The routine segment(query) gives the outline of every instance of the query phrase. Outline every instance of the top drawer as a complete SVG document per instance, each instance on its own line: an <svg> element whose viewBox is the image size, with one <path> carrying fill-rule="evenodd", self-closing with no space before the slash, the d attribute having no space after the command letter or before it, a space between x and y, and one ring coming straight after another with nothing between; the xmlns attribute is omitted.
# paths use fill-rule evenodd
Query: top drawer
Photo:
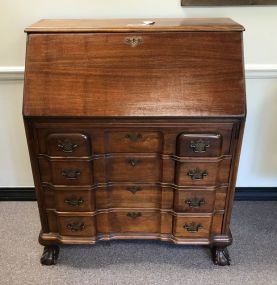
<svg viewBox="0 0 277 285"><path fill-rule="evenodd" d="M193 134L183 133L181 134L180 134L177 140L177 149L176 154L179 156L194 156L209 157L220 156L222 153L222 136L219 134Z"/></svg>
<svg viewBox="0 0 277 285"><path fill-rule="evenodd" d="M145 153L158 153L162 152L163 148L163 136L161 132L148 131L132 130L131 129L127 131L112 131L106 132L106 152L117 153L125 153L123 152L138 153L140 152Z"/></svg>
<svg viewBox="0 0 277 285"><path fill-rule="evenodd" d="M80 133L52 133L47 136L46 141L46 154L50 156L77 156L75 157L89 156L91 153L90 142L89 138L86 134Z"/></svg>

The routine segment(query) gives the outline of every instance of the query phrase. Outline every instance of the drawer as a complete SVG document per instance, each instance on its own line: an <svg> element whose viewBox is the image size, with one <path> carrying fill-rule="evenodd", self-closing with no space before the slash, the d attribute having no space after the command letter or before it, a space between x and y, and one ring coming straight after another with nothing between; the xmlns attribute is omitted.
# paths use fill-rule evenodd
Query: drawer
<svg viewBox="0 0 277 285"><path fill-rule="evenodd" d="M221 184L228 183L231 164L231 159L221 159L213 161L212 160L206 161L201 160L197 161L193 161L189 160L182 162L176 162L176 184L182 186L212 186Z"/></svg>
<svg viewBox="0 0 277 285"><path fill-rule="evenodd" d="M151 186L140 184L128 184L130 185L118 186L113 186L106 188L97 188L96 193L96 205L97 209L120 208L162 208L166 209L172 208L173 200L173 190L168 187Z"/></svg>
<svg viewBox="0 0 277 285"><path fill-rule="evenodd" d="M174 220L174 224L173 233L176 237L191 238L208 238L210 233L211 222L212 220L211 216L194 216L196 217L190 216L189 217L181 216L177 215Z"/></svg>
<svg viewBox="0 0 277 285"><path fill-rule="evenodd" d="M131 155L129 156L116 157L114 156L106 159L106 165L108 169L107 174L108 172L108 178L110 181L117 182L157 182L161 181L162 171L162 159L155 157L139 156L135 156Z"/></svg>
<svg viewBox="0 0 277 285"><path fill-rule="evenodd" d="M161 229L161 216L160 212L149 211L131 210L126 211L122 211L107 213L102 213L97 215L97 229L99 233L107 234L112 233L160 233Z"/></svg>
<svg viewBox="0 0 277 285"><path fill-rule="evenodd" d="M44 186L43 189L44 195L45 207L49 209L56 209L57 211L66 212L95 211L95 205L94 192L89 190L71 189L66 188L58 189L52 189L48 186Z"/></svg>
<svg viewBox="0 0 277 285"><path fill-rule="evenodd" d="M60 216L57 218L58 230L60 235L67 236L75 236L90 237L94 236L96 232L95 227L95 217L93 216L78 216L80 217L72 216Z"/></svg>
<svg viewBox="0 0 277 285"><path fill-rule="evenodd" d="M175 192L174 203L174 207L175 211L180 212L198 213L201 212L208 213L208 212L212 213L214 209L215 195L215 191L213 191L207 190L209 191L201 190L176 190Z"/></svg>
<svg viewBox="0 0 277 285"><path fill-rule="evenodd" d="M80 133L52 133L47 136L46 141L46 154L50 156L63 156L70 157L68 156L77 157L87 156L91 155L90 142L88 135ZM45 142L40 141L40 149L43 149L43 146L41 146Z"/></svg>
<svg viewBox="0 0 277 285"><path fill-rule="evenodd" d="M39 161L41 178L42 182L46 182L50 183L54 185L90 185L93 183L92 174L92 163L89 161L67 160L69 161L61 160L54 160L50 161L46 159L40 158Z"/></svg>
<svg viewBox="0 0 277 285"><path fill-rule="evenodd" d="M162 133L158 132L149 132L134 130L128 131L112 131L106 132L105 136L107 141L106 146L106 152L123 153L129 152L130 153L161 153L163 145L163 137Z"/></svg>
<svg viewBox="0 0 277 285"><path fill-rule="evenodd" d="M178 136L176 154L179 156L190 156L195 157L199 156L204 157L216 157L222 155L222 136L219 134L193 134L183 133Z"/></svg>

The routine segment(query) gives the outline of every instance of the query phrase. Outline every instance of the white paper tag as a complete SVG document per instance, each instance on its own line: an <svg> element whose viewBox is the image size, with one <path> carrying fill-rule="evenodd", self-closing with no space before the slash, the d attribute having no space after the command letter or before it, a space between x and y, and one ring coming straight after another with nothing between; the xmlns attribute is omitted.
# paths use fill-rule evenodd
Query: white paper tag
<svg viewBox="0 0 277 285"><path fill-rule="evenodd" d="M127 24L127 26L150 26L155 24L155 21L143 21L142 23L132 24Z"/></svg>

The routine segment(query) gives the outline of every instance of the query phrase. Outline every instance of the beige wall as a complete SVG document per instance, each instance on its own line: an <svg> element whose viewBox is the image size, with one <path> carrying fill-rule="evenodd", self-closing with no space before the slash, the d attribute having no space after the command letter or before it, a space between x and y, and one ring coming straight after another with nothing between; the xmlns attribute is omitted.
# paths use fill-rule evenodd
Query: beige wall
<svg viewBox="0 0 277 285"><path fill-rule="evenodd" d="M277 186L277 133L276 129L277 119L277 41L276 33L277 27L277 6L265 7L185 8L180 7L180 0L120 0L116 1L108 0L62 0L56 1L50 0L46 1L34 0L0 0L0 114L0 187L11 186L29 186L33 185L24 132L21 116L22 90L22 80L3 80L3 73L8 68L20 67L24 66L25 37L22 29L41 18L123 18L139 17L150 19L157 17L230 17L244 25L246 29L244 36L245 42L245 61L248 68L252 68L256 78L247 80L248 117L237 186ZM253 76L248 69L248 77Z"/></svg>

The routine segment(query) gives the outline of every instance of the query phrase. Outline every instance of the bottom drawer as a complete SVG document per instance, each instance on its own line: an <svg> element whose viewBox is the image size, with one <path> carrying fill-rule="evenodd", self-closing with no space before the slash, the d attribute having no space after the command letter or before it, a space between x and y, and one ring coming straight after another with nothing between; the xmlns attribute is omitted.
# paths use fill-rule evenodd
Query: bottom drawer
<svg viewBox="0 0 277 285"><path fill-rule="evenodd" d="M208 238L210 233L211 223L212 217L210 216L195 216L197 217L191 216L181 216L177 215L175 218L174 223L173 233L176 237L191 238Z"/></svg>
<svg viewBox="0 0 277 285"><path fill-rule="evenodd" d="M93 216L82 216L80 217L64 216L57 217L58 229L60 235L69 236L74 236L91 237L95 235L95 217Z"/></svg>
<svg viewBox="0 0 277 285"><path fill-rule="evenodd" d="M141 211L132 209L128 211L118 211L107 213L102 213L97 216L97 229L98 233L106 234L115 233L170 233L172 228L172 216L169 214L151 211Z"/></svg>

